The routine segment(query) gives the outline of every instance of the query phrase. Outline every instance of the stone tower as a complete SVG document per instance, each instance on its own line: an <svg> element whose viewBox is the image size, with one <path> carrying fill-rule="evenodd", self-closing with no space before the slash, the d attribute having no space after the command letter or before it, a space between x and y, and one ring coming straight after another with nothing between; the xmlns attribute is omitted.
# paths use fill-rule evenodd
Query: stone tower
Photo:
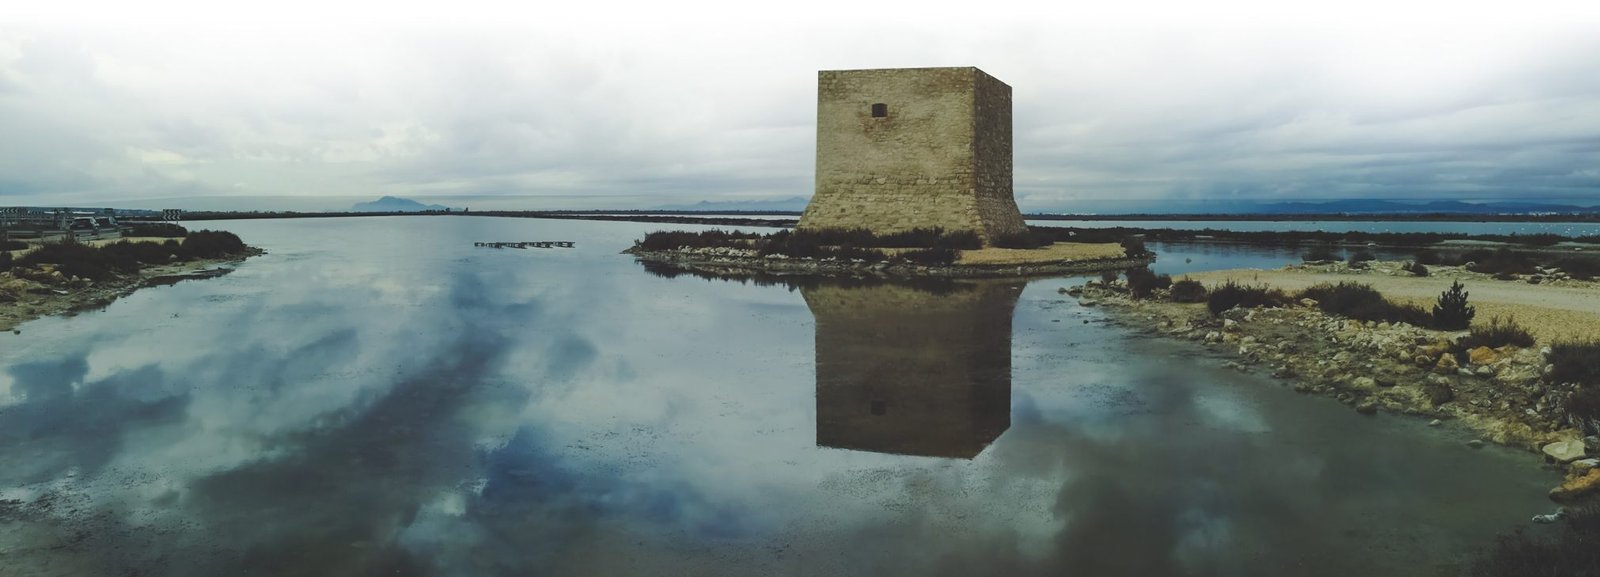
<svg viewBox="0 0 1600 577"><path fill-rule="evenodd" d="M819 71L818 85L817 148L815 193L799 222L799 229L865 228L881 234L928 227L975 231L988 243L997 236L1027 231L1013 197L1011 87L974 67Z"/></svg>

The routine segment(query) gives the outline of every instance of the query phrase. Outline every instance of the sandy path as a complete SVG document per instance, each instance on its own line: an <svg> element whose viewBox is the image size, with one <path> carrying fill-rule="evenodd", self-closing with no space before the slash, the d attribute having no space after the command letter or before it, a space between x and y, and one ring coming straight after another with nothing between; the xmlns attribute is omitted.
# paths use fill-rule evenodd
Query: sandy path
<svg viewBox="0 0 1600 577"><path fill-rule="evenodd" d="M1486 280L1464 280L1470 303L1478 309L1475 323L1486 323L1494 316L1513 317L1532 332L1543 342L1568 338L1600 338L1600 285L1572 286L1531 285L1523 282ZM1290 291L1300 290L1315 284L1351 281L1369 284L1394 301L1420 305L1430 310L1441 292L1449 288L1452 279L1445 277L1406 277L1377 274L1343 274L1297 271L1237 269L1199 273L1188 276L1210 286L1232 279L1246 284L1263 283Z"/></svg>
<svg viewBox="0 0 1600 577"><path fill-rule="evenodd" d="M959 262L963 264L1023 264L1030 263L1119 258L1123 257L1125 252L1123 247L1116 243L1056 243L1050 246L1034 249L985 248L980 250L962 250Z"/></svg>

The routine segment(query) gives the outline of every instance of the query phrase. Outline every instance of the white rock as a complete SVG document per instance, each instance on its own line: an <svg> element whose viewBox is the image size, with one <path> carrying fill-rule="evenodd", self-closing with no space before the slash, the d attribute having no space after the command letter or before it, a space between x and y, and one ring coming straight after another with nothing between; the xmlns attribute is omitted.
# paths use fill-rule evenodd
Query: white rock
<svg viewBox="0 0 1600 577"><path fill-rule="evenodd" d="M1567 463L1575 460L1584 458L1586 455L1583 441L1575 439L1573 440L1561 441L1550 443L1542 447L1542 452L1559 463Z"/></svg>

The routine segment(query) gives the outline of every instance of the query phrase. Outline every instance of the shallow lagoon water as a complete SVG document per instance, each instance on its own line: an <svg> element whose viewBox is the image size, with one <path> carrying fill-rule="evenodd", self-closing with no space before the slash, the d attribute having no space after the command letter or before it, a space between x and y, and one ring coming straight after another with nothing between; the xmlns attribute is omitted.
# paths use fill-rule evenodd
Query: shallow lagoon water
<svg viewBox="0 0 1600 577"><path fill-rule="evenodd" d="M33 321L0 338L0 562L0 575L752 575L1350 575L1452 575L1472 549L1550 507L1543 492L1557 479L1526 452L1465 448L1466 432L1393 416L1365 417L1326 399L1299 396L1266 379L1228 370L1196 346L1141 337L1056 294L1065 279L915 286L772 286L650 274L619 251L656 224L490 218L364 218L216 222L269 252L223 277L140 291L99 312ZM576 249L473 249L472 241L571 240Z"/></svg>

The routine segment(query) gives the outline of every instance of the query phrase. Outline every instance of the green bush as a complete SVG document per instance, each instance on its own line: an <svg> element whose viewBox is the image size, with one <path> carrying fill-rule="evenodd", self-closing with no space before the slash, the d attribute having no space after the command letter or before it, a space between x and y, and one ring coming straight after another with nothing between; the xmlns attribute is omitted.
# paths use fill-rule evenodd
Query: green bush
<svg viewBox="0 0 1600 577"><path fill-rule="evenodd" d="M1437 265L1442 263L1439 253L1431 249L1420 249L1415 252L1414 259L1417 264L1428 265Z"/></svg>
<svg viewBox="0 0 1600 577"><path fill-rule="evenodd" d="M0 272L8 271L12 268L13 262L13 258L9 252L0 252Z"/></svg>
<svg viewBox="0 0 1600 577"><path fill-rule="evenodd" d="M127 261L114 262L98 249L73 241L54 243L47 243L17 260L17 264L33 266L41 264L52 264L66 277L76 276L98 281L112 278L117 272L130 272L138 269L135 261L129 269Z"/></svg>
<svg viewBox="0 0 1600 577"><path fill-rule="evenodd" d="M1125 256L1134 258L1146 256L1149 252L1143 240L1135 237L1128 237L1121 240L1120 244L1124 250Z"/></svg>
<svg viewBox="0 0 1600 577"><path fill-rule="evenodd" d="M244 252L247 248L240 238L231 232L202 230L189 233L180 244L182 250L186 255L201 258L220 258L239 254Z"/></svg>
<svg viewBox="0 0 1600 577"><path fill-rule="evenodd" d="M1515 321L1514 317L1503 320L1497 316L1491 319L1490 324L1486 326L1480 325L1472 327L1469 335L1459 343L1463 349L1471 349L1483 346L1491 348L1498 348L1503 346L1530 347L1535 344L1535 339L1532 334Z"/></svg>
<svg viewBox="0 0 1600 577"><path fill-rule="evenodd" d="M1552 344L1549 361L1554 367L1550 377L1552 381L1560 383L1570 382L1590 387L1600 386L1600 340L1564 340Z"/></svg>
<svg viewBox="0 0 1600 577"><path fill-rule="evenodd" d="M1434 327L1443 330L1461 330L1469 327L1472 319L1475 315L1475 308L1467 303L1469 293L1463 290L1464 286L1459 282L1453 282L1451 288L1441 294L1433 310Z"/></svg>
<svg viewBox="0 0 1600 577"><path fill-rule="evenodd" d="M1508 249L1502 248L1492 252L1479 250L1471 251L1462 257L1471 264L1466 267L1471 271L1488 274L1504 275L1531 274L1535 272L1536 263L1531 256Z"/></svg>
<svg viewBox="0 0 1600 577"><path fill-rule="evenodd" d="M1115 270L1108 269L1100 271L1100 278L1102 282L1108 285L1115 282L1119 279L1119 275Z"/></svg>
<svg viewBox="0 0 1600 577"><path fill-rule="evenodd" d="M897 259L919 265L932 266L949 265L955 262L960 254L957 250L949 248L925 248L906 251L896 255Z"/></svg>
<svg viewBox="0 0 1600 577"><path fill-rule="evenodd" d="M1170 300L1182 303L1194 303L1207 302L1207 291L1203 284L1197 281L1185 278L1172 283L1169 293Z"/></svg>
<svg viewBox="0 0 1600 577"><path fill-rule="evenodd" d="M1022 233L997 235L991 239L992 246L1000 248L1023 249L1032 249L1051 245L1052 241L1048 235L1042 234L1030 230Z"/></svg>
<svg viewBox="0 0 1600 577"><path fill-rule="evenodd" d="M1154 290L1168 288L1173 284L1170 275L1157 275L1147 267L1136 267L1127 269L1124 274L1127 279L1130 294L1133 298L1140 299L1148 298Z"/></svg>
<svg viewBox="0 0 1600 577"><path fill-rule="evenodd" d="M1378 322L1401 322L1424 327L1431 325L1431 317L1422 309L1413 305L1402 305L1390 302L1369 285L1351 282L1341 282L1337 284L1321 283L1299 292L1296 298L1309 298L1317 301L1319 309L1327 313L1340 315L1354 320Z"/></svg>
<svg viewBox="0 0 1600 577"><path fill-rule="evenodd" d="M1589 386L1580 389L1567 398L1563 406L1570 422L1581 430L1584 435L1595 435L1600 434L1600 386Z"/></svg>
<svg viewBox="0 0 1600 577"><path fill-rule="evenodd" d="M1600 259L1577 257L1564 257L1551 264L1576 279L1585 280L1590 280L1600 276Z"/></svg>
<svg viewBox="0 0 1600 577"><path fill-rule="evenodd" d="M1401 269L1412 274L1413 276L1422 277L1426 277L1430 275L1430 271L1427 266L1420 262L1409 261L1402 265Z"/></svg>
<svg viewBox="0 0 1600 577"><path fill-rule="evenodd" d="M1221 286L1211 290L1207 298L1208 309L1214 316L1235 307L1253 308L1260 307L1280 307L1290 299L1281 290L1260 286L1245 286L1230 280Z"/></svg>
<svg viewBox="0 0 1600 577"><path fill-rule="evenodd" d="M0 240L0 251L9 251L26 249L29 245L23 241L6 239L7 240Z"/></svg>
<svg viewBox="0 0 1600 577"><path fill-rule="evenodd" d="M681 248L698 248L748 246L745 241L753 240L761 237L760 233L747 233L739 231L730 232L716 229L697 232L679 231L661 231L649 233L635 245L644 250L655 251L671 250Z"/></svg>
<svg viewBox="0 0 1600 577"><path fill-rule="evenodd" d="M135 223L127 227L125 235L135 237L165 237L178 238L185 237L188 233L187 229L179 225L171 223L159 222L155 223Z"/></svg>

